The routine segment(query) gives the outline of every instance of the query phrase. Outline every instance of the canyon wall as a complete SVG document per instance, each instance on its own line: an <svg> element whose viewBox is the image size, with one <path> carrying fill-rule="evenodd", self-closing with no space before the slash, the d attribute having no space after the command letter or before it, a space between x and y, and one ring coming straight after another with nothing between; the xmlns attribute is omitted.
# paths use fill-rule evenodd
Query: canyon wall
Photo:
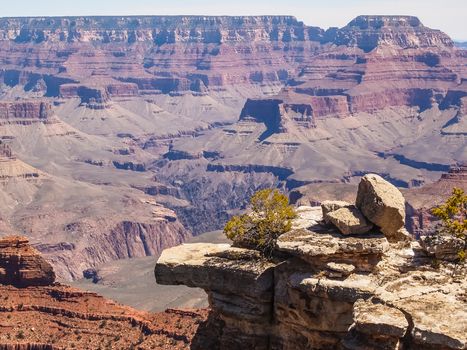
<svg viewBox="0 0 467 350"><path fill-rule="evenodd" d="M60 278L77 278L84 269L115 259L156 254L163 248L180 243L190 235L181 225L195 233L221 228L233 211L243 207L254 190L273 186L288 190L305 184L351 183L367 172L376 172L404 187L434 181L450 164L465 157L463 152L466 87L465 51L454 47L450 39L442 32L423 26L417 18L404 16L360 16L342 28L323 29L309 26L290 16L235 17L183 16L125 16L115 17L0 18L0 137L9 143L1 149L0 175L6 199L1 203L2 221L31 237L53 263ZM176 211L176 215L157 214L163 205Z"/></svg>

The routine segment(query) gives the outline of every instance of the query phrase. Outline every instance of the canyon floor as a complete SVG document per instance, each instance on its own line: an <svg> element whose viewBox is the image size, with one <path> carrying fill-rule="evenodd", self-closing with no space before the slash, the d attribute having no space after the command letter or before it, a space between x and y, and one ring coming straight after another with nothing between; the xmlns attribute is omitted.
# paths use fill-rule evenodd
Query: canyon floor
<svg viewBox="0 0 467 350"><path fill-rule="evenodd" d="M183 286L169 286L157 284L154 278L154 267L159 256L120 260L97 267L97 273L100 278L97 283L93 283L92 279L83 279L68 283L72 286L84 290L97 293L107 298L140 310L155 312L160 312L170 308L205 308L208 306L207 295L203 290L196 288L190 288ZM208 232L189 239L186 243L225 243L229 242L221 231Z"/></svg>

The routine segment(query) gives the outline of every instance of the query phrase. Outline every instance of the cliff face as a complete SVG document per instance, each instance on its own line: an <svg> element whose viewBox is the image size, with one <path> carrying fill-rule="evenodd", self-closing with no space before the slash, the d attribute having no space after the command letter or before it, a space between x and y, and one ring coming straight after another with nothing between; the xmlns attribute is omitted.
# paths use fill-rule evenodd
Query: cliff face
<svg viewBox="0 0 467 350"><path fill-rule="evenodd" d="M398 46L402 48L451 47L454 45L452 40L445 34L440 31L430 29L424 26L417 17L409 16L358 16L346 26L336 32L333 38L333 42L339 45L346 45L350 46L354 45L368 52L382 44Z"/></svg>
<svg viewBox="0 0 467 350"><path fill-rule="evenodd" d="M444 33L423 26L417 18L401 16L360 16L341 29L334 28L326 31L319 28L307 26L291 16L237 17L179 16L143 16L139 17L66 17L44 18L4 18L0 20L0 62L2 62L4 80L8 85L20 81L30 87L41 81L48 95L57 95L62 84L80 82L89 87L89 79L100 81L101 86L107 86L101 79L112 78L115 85L119 81L135 83L141 91L160 91L164 93L186 91L205 93L206 87L216 87L237 84L266 84L283 83L296 76L310 62L310 58L322 52L332 52L336 60L347 54L334 50L335 46L357 48L367 52L385 44L402 49L452 49L453 43ZM29 49L34 60L23 60ZM428 61L437 63L438 58L431 57ZM129 91L128 86L117 89ZM65 91L62 96L70 96Z"/></svg>
<svg viewBox="0 0 467 350"><path fill-rule="evenodd" d="M53 284L55 280L55 275L51 265L44 260L40 255L38 251L31 247L28 243L28 239L24 237L8 237L0 239L0 284L11 285L18 287L37 286L44 286Z"/></svg>
<svg viewBox="0 0 467 350"><path fill-rule="evenodd" d="M117 42L124 42L131 43L147 41L160 45L178 42L203 43L211 43L251 41L277 41L312 40L316 35L314 29L306 26L293 17L288 16L225 17L219 16L132 16L128 17L91 17L3 18L0 22L0 27L4 28L1 33L1 40L13 40L19 43L24 42L77 42L98 41L106 43Z"/></svg>
<svg viewBox="0 0 467 350"><path fill-rule="evenodd" d="M387 230L398 221L395 229L404 223L395 217L403 217L403 198L399 191L372 174L364 179L372 185L361 184L356 205L372 223L378 222L384 234L376 227L363 234L349 234L341 227L323 223L330 217L338 218L343 208L353 206L349 203L337 202L323 203L321 207L301 207L293 229L278 238L273 260L263 259L257 251L232 247L227 244L188 244L166 250L158 261L155 271L157 282L164 284L181 284L205 289L208 293L212 316L211 332L217 335L218 342L213 349L328 349L355 350L359 349L386 350L418 349L425 350L437 349L450 350L467 348L466 324L460 321L467 317L465 295L466 289L465 266L460 266L457 275L445 267L432 269L429 257L417 242L409 242L406 235L397 239ZM375 195L379 196L378 200L370 199Z"/></svg>
<svg viewBox="0 0 467 350"><path fill-rule="evenodd" d="M14 102L12 101L6 102L0 102L0 122L10 121L12 123L23 123L29 120L30 122L39 121L46 121L51 113L51 103L44 101L36 101L33 100L29 101Z"/></svg>

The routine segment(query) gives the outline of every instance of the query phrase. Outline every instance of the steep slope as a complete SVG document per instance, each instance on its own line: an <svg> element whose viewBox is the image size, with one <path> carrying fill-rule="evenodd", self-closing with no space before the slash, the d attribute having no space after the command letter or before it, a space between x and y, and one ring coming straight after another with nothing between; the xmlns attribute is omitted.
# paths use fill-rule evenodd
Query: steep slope
<svg viewBox="0 0 467 350"><path fill-rule="evenodd" d="M0 126L0 132L4 140L1 145L0 169L1 179L0 204L2 219L8 227L7 231L1 231L0 235L13 231L27 234L53 265L60 279L80 278L85 269L116 259L154 255L166 247L181 243L190 235L178 221L175 213L155 202L152 198L131 186L158 186L152 175L139 171L123 170L135 168L150 156L143 153L133 155L131 161L127 161L125 153L118 150L127 150L129 146L123 143L85 134L64 123L51 112L52 107L48 103L31 101L2 103L9 106L5 111L18 111L14 113L0 112L0 119L5 122Z"/></svg>

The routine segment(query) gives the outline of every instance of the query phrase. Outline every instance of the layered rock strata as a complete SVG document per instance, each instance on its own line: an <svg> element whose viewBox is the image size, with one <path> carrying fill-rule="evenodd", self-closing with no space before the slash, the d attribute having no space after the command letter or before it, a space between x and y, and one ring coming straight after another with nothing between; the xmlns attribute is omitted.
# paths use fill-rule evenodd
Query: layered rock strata
<svg viewBox="0 0 467 350"><path fill-rule="evenodd" d="M94 293L83 291L53 282L55 278L54 272L36 250L29 245L27 239L20 237L7 237L0 240L0 350L53 350L74 348L83 349L113 348L118 349L187 349L192 344L209 344L203 329L208 314L208 310L169 310L159 313L150 313L135 310L105 299Z"/></svg>
<svg viewBox="0 0 467 350"><path fill-rule="evenodd" d="M53 284L55 280L55 274L50 264L40 255L38 251L29 245L29 241L26 237L12 236L0 238L0 284L8 285L12 285L16 287L39 286L44 286Z"/></svg>
<svg viewBox="0 0 467 350"><path fill-rule="evenodd" d="M163 284L183 284L193 287L200 287L206 290L213 313L221 322L216 327L212 326L219 336L215 349L339 349L343 350L372 349L402 349L441 350L467 349L467 325L463 321L467 316L465 296L467 286L464 267L457 271L460 275L454 275L444 268L436 270L431 267L430 260L422 251L418 243L389 243L384 235L375 230L371 234L345 236L322 221L321 208L299 209L300 217L293 230L279 237L272 260L266 260L253 251L224 245L202 244L187 244L164 251L155 268L156 280Z"/></svg>
<svg viewBox="0 0 467 350"><path fill-rule="evenodd" d="M38 100L28 100L19 102L17 101L0 102L0 124L9 123L14 123L21 124L37 122L42 121L46 121L51 114L51 105L49 102Z"/></svg>

